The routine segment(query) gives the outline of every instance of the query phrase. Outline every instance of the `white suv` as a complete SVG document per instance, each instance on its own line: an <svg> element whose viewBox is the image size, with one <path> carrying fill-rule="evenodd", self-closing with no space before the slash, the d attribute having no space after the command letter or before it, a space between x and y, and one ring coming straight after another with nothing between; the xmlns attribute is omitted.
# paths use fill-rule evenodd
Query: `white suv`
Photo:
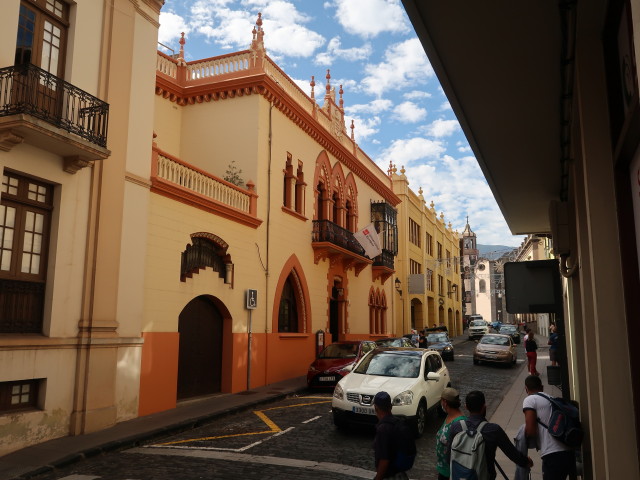
<svg viewBox="0 0 640 480"><path fill-rule="evenodd" d="M468 333L469 337L469 341L474 339L479 338L488 333L489 329L487 324L485 320L480 317L479 319L471 319L469 323Z"/></svg>
<svg viewBox="0 0 640 480"><path fill-rule="evenodd" d="M377 420L373 405L374 396L380 391L386 391L392 399L392 414L407 417L411 423L417 436L422 435L425 430L428 410L439 406L442 390L451 384L448 369L437 352L418 348L405 348L383 347L370 352L353 368L352 372L342 378L335 388L332 400L333 423L339 428L345 427L350 423L376 424Z"/></svg>

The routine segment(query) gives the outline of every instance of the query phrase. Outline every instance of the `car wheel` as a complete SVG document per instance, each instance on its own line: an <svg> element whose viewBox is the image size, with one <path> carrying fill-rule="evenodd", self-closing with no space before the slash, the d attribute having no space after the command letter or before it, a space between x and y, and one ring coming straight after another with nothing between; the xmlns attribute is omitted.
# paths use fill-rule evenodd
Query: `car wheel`
<svg viewBox="0 0 640 480"><path fill-rule="evenodd" d="M418 438L422 436L426 428L427 410L425 402L421 401L417 409L414 425L414 432L416 437Z"/></svg>
<svg viewBox="0 0 640 480"><path fill-rule="evenodd" d="M333 422L337 429L339 430L343 430L347 428L347 423L345 420L334 414L333 417Z"/></svg>

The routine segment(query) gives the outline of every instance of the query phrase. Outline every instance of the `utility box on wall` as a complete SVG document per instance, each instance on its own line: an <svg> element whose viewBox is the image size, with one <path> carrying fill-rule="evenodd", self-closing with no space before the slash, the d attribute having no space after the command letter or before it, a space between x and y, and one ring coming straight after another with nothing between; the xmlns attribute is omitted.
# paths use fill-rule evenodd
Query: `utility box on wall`
<svg viewBox="0 0 640 480"><path fill-rule="evenodd" d="M562 313L562 293L558 259L518 262L507 262L504 266L504 273L506 304L506 308L509 313Z"/></svg>

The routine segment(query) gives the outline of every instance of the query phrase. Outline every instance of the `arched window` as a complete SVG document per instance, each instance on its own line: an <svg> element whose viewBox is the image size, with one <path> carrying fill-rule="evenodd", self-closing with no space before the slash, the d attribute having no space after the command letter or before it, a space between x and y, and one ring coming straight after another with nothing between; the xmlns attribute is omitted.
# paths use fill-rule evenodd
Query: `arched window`
<svg viewBox="0 0 640 480"><path fill-rule="evenodd" d="M288 153L286 163L283 172L283 206L288 209L293 210L300 214L304 214L304 203L305 185L303 171L303 163L299 160L295 175L292 158L292 154Z"/></svg>
<svg viewBox="0 0 640 480"><path fill-rule="evenodd" d="M212 268L214 272L217 272L219 277L224 279L226 283L231 283L231 279L233 266L230 255L227 254L228 244L215 235L205 232L199 232L191 235L192 244L187 245L181 256L181 281L186 281L186 278L190 278L200 270L208 267Z"/></svg>
<svg viewBox="0 0 640 480"><path fill-rule="evenodd" d="M340 217L340 200L337 192L334 192L332 196L333 210L332 219L333 223L334 223L341 226Z"/></svg>
<svg viewBox="0 0 640 480"><path fill-rule="evenodd" d="M479 292L482 293L486 293L486 281L484 280L480 280L479 283Z"/></svg>
<svg viewBox="0 0 640 480"><path fill-rule="evenodd" d="M278 332L297 333L299 330L299 323L298 308L294 286L291 275L290 275L285 282L282 292L279 308L278 321Z"/></svg>
<svg viewBox="0 0 640 480"><path fill-rule="evenodd" d="M324 206L325 200L325 186L321 181L317 186L317 195L316 208L317 208L316 215L317 220L326 220L325 215L325 210Z"/></svg>
<svg viewBox="0 0 640 480"><path fill-rule="evenodd" d="M387 308L386 303L386 298L383 291L382 293L378 288L374 291L372 287L369 296L369 307L370 329L370 334L384 334L386 330L386 313Z"/></svg>

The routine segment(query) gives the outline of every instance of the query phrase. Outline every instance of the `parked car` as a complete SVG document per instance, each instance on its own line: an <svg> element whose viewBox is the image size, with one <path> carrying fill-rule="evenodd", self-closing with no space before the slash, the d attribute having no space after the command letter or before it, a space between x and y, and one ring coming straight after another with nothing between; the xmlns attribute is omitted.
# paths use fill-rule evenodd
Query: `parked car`
<svg viewBox="0 0 640 480"><path fill-rule="evenodd" d="M427 344L427 348L434 350L439 352L443 359L454 361L454 348L452 343L449 338L447 333L441 332L437 332L435 333L430 333L426 336Z"/></svg>
<svg viewBox="0 0 640 480"><path fill-rule="evenodd" d="M503 324L500 328L498 333L507 335L511 336L514 343L519 344L521 341L520 333L516 325L508 324Z"/></svg>
<svg viewBox="0 0 640 480"><path fill-rule="evenodd" d="M406 337L393 337L391 338L387 338L376 340L375 342L378 347L416 347L412 342L412 340Z"/></svg>
<svg viewBox="0 0 640 480"><path fill-rule="evenodd" d="M343 341L330 344L319 353L315 361L310 365L307 375L307 384L309 388L333 388L343 376L349 373L348 367L352 365L363 357L364 355L377 347L375 341Z"/></svg>
<svg viewBox="0 0 640 480"><path fill-rule="evenodd" d="M517 361L517 348L513 342L510 335L496 334L485 334L480 340L476 346L473 359L474 364L477 365L482 362L503 363L511 365L515 365Z"/></svg>
<svg viewBox="0 0 640 480"><path fill-rule="evenodd" d="M340 429L351 423L374 424L378 421L374 411L373 401L375 394L382 390L388 392L392 400L392 411L394 415L407 417L417 437L421 436L425 430L428 411L439 406L442 392L450 383L449 373L440 355L435 351L416 348L405 348L383 347L375 350L362 359L353 367L352 372L341 380L335 387L332 400L332 411L334 424Z"/></svg>
<svg viewBox="0 0 640 480"><path fill-rule="evenodd" d="M469 340L473 340L479 338L488 333L488 327L486 322L482 319L477 319L475 320L471 320L468 330L468 336Z"/></svg>
<svg viewBox="0 0 640 480"><path fill-rule="evenodd" d="M502 322L498 321L495 321L490 323L490 327L497 333L500 329L502 325Z"/></svg>

